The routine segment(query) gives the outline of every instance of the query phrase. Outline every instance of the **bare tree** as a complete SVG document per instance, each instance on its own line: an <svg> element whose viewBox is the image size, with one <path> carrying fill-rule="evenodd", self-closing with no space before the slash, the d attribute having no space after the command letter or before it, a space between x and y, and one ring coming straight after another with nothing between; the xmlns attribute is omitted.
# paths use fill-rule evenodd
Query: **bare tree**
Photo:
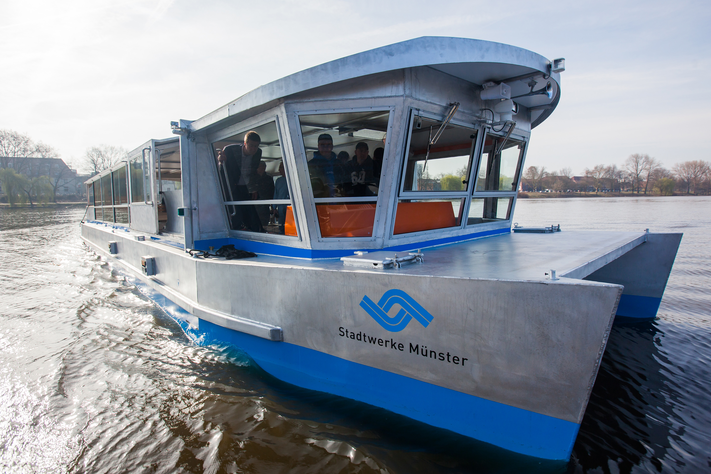
<svg viewBox="0 0 711 474"><path fill-rule="evenodd" d="M690 195L692 188L696 194L696 189L701 182L708 178L711 173L711 166L709 163L699 160L695 160L676 164L673 166L672 171L677 178L686 185L686 193Z"/></svg>
<svg viewBox="0 0 711 474"><path fill-rule="evenodd" d="M50 171L48 178L49 184L52 190L52 202L57 202L57 189L61 180L67 178L72 175L72 170L67 166L58 166L53 176L50 169Z"/></svg>
<svg viewBox="0 0 711 474"><path fill-rule="evenodd" d="M26 194L25 195L31 207L34 207L34 201L47 202L51 194L52 190L48 176L38 176L36 177L22 179L19 183L19 189Z"/></svg>
<svg viewBox="0 0 711 474"><path fill-rule="evenodd" d="M42 143L34 143L32 139L26 135L10 130L0 130L0 168L8 168L11 162L17 173L30 174L29 164L26 158L36 158L59 157L59 153L51 147Z"/></svg>
<svg viewBox="0 0 711 474"><path fill-rule="evenodd" d="M573 177L573 173L572 168L568 167L564 167L566 168L562 168L558 173L558 176L566 177L566 178L570 179Z"/></svg>
<svg viewBox="0 0 711 474"><path fill-rule="evenodd" d="M41 142L40 142L35 145L35 149L32 156L34 157L49 158L57 158L61 155L52 147Z"/></svg>
<svg viewBox="0 0 711 474"><path fill-rule="evenodd" d="M623 181L625 173L623 169L619 169L615 164L605 167L604 174L604 178L609 181L609 186L612 191L621 191L621 181Z"/></svg>
<svg viewBox="0 0 711 474"><path fill-rule="evenodd" d="M127 152L123 147L118 147L111 145L99 145L88 149L85 155L84 162L84 166L89 169L93 175L97 174L104 170L109 168L120 161L126 158Z"/></svg>
<svg viewBox="0 0 711 474"><path fill-rule="evenodd" d="M638 194L641 186L641 181L642 177L645 172L648 161L651 158L645 154L631 154L625 162L625 168L632 182L633 192L635 189Z"/></svg>
<svg viewBox="0 0 711 474"><path fill-rule="evenodd" d="M525 171L523 176L524 180L528 181L528 185L535 191L541 191L541 182L548 174L545 167L529 166Z"/></svg>
<svg viewBox="0 0 711 474"><path fill-rule="evenodd" d="M592 179L594 187L595 187L596 191L600 191L602 188L602 181L605 176L606 172L606 168L604 165L600 164L591 169L585 169L585 176Z"/></svg>

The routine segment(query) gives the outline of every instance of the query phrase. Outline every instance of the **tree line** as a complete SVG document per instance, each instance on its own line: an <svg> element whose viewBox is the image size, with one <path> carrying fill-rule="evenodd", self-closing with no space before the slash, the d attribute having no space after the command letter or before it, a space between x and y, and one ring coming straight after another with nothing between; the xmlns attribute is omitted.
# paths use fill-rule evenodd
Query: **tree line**
<svg viewBox="0 0 711 474"><path fill-rule="evenodd" d="M19 203L28 203L32 206L37 202L56 202L57 196L57 188L60 182L70 177L73 173L70 164L65 167L55 166L32 166L37 158L55 158L60 159L60 154L52 147L41 142L36 142L26 135L10 130L0 130L0 194L4 194L8 202L12 205ZM100 145L88 148L81 162L81 167L92 176L114 165L126 157L127 151L121 147L106 145Z"/></svg>
<svg viewBox="0 0 711 474"><path fill-rule="evenodd" d="M542 166L530 166L525 170L522 181L522 192L625 192L661 195L685 194L706 195L711 194L711 163L699 160L687 161L675 164L670 170L663 167L662 163L646 154L631 154L620 169L615 165L597 165L592 168L586 168L583 176L573 176L571 167L555 172L549 172Z"/></svg>

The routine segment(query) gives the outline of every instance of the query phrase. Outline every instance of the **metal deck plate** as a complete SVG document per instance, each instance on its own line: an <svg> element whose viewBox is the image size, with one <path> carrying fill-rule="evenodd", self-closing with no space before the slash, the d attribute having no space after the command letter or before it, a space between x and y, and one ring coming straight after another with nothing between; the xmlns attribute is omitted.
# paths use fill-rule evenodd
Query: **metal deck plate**
<svg viewBox="0 0 711 474"><path fill-rule="evenodd" d="M358 252L353 256L342 257L341 260L345 266L353 266L377 269L398 268L404 265L423 262L423 254L418 252L403 252L381 251L375 252Z"/></svg>

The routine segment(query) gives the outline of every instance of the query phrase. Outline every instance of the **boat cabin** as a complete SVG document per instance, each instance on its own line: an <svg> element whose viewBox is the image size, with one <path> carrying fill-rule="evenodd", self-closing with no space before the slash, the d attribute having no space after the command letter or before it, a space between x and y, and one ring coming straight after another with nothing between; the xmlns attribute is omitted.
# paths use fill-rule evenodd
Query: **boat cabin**
<svg viewBox="0 0 711 474"><path fill-rule="evenodd" d="M198 120L173 122L174 138L150 141L130 153L127 160L87 181L89 205L88 219L134 230L188 249L213 250L227 244L260 254L305 258L332 258L352 255L354 251L408 250L509 232L531 130L549 116L560 98L559 74L563 69L563 60L550 61L534 53L508 45L468 39L423 37L336 60L292 75L255 89Z"/></svg>

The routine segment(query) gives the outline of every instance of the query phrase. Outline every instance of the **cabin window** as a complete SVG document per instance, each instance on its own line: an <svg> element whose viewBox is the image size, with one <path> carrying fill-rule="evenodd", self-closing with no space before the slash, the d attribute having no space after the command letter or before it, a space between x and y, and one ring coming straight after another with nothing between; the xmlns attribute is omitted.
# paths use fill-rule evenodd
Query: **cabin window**
<svg viewBox="0 0 711 474"><path fill-rule="evenodd" d="M112 206L112 193L111 186L112 188L111 175L107 174L100 177L101 185L101 198L102 196L101 202L102 206Z"/></svg>
<svg viewBox="0 0 711 474"><path fill-rule="evenodd" d="M321 237L372 237L374 221L390 111L367 111L324 114L300 115L299 120L308 167L311 191L314 198Z"/></svg>
<svg viewBox="0 0 711 474"><path fill-rule="evenodd" d="M524 152L524 142L510 138L491 136L487 136L485 142L476 179L476 184L467 217L467 225L474 225L499 221L510 220L511 210L517 190L519 173Z"/></svg>
<svg viewBox="0 0 711 474"><path fill-rule="evenodd" d="M123 166L111 172L113 184L113 203L115 207L114 210L114 221L118 223L129 224L128 205L128 195L126 166Z"/></svg>
<svg viewBox="0 0 711 474"><path fill-rule="evenodd" d="M469 186L468 179L471 170L473 153L477 134L476 129L450 124L443 127L441 120L413 114L409 144L405 160L393 232L395 235L461 226Z"/></svg>
<svg viewBox="0 0 711 474"><path fill-rule="evenodd" d="M283 153L276 122L272 121L268 123L212 143L223 194L224 203L231 229L239 231L278 234L292 236L297 236L292 196L293 193L289 186L289 170L283 158ZM244 156L244 151L249 152L254 147L251 155Z"/></svg>
<svg viewBox="0 0 711 474"><path fill-rule="evenodd" d="M113 204L117 205L128 204L127 192L126 167L122 167L112 172L113 184Z"/></svg>
<svg viewBox="0 0 711 474"><path fill-rule="evenodd" d="M477 177L476 192L516 192L517 188L520 161L523 155L524 143L516 140L501 137L487 136Z"/></svg>
<svg viewBox="0 0 711 474"><path fill-rule="evenodd" d="M129 168L131 191L131 203L140 203L145 201L144 188L143 160L140 158L130 161Z"/></svg>
<svg viewBox="0 0 711 474"><path fill-rule="evenodd" d="M97 183L98 182L94 181L86 185L87 193L87 207L88 205L87 214L87 218L92 219L96 219L95 202L95 197L94 188Z"/></svg>
<svg viewBox="0 0 711 474"><path fill-rule="evenodd" d="M472 199L468 214L468 225L477 224L501 220L508 220L510 216L511 206L513 201L512 197L501 198L491 197L478 199L476 198Z"/></svg>
<svg viewBox="0 0 711 474"><path fill-rule="evenodd" d="M158 158L156 161L156 172L157 192L177 191L182 189L180 157L179 148L162 150L157 154Z"/></svg>
<svg viewBox="0 0 711 474"><path fill-rule="evenodd" d="M94 183L91 183L87 185L87 202L89 206L94 206L95 202L94 201Z"/></svg>

